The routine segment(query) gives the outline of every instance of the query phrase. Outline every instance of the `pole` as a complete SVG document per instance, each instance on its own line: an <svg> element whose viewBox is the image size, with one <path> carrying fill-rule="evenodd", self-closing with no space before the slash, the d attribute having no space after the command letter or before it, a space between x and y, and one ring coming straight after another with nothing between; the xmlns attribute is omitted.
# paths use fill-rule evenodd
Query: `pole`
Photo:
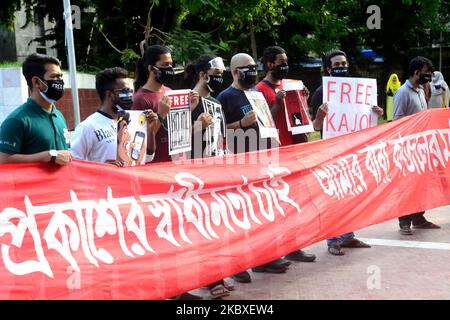
<svg viewBox="0 0 450 320"><path fill-rule="evenodd" d="M442 71L442 46L443 42L442 31L440 33L439 51L439 71L443 72Z"/></svg>
<svg viewBox="0 0 450 320"><path fill-rule="evenodd" d="M76 63L74 45L73 32L72 15L72 11L70 3L70 0L63 0L64 4L64 8L65 30L65 36L67 51L67 53L69 68L71 89L73 106L74 120L74 128L80 123L80 114L78 94L78 90L76 76Z"/></svg>

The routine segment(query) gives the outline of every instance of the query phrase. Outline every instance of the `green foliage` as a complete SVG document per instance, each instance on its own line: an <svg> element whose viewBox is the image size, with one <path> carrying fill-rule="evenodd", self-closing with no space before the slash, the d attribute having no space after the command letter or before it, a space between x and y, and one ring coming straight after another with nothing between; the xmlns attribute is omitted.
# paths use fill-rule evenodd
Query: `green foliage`
<svg viewBox="0 0 450 320"><path fill-rule="evenodd" d="M171 47L176 61L184 64L207 52L211 52L228 57L237 51L250 52L250 31L256 32L258 52L268 45L279 44L287 49L292 60L313 54L320 56L334 47L340 47L349 53L356 52L362 48L371 48L385 56L386 68L396 64L403 64L408 51L414 47L431 46L433 34L448 30L447 24L450 20L450 0L250 0L72 0L72 4L81 7L81 30L74 30L77 62L81 68L90 69L94 66L100 69L117 65L132 70L135 62L140 55L140 44L143 40L149 9L152 8L151 13L149 44L165 44ZM65 56L63 9L62 1L30 0L2 0L0 11L0 26L12 28L14 24L14 12L21 7L25 9L28 21L32 21L35 13L39 16L46 16L57 25L45 35L46 40L56 40L56 46L63 61ZM382 30L370 30L365 26L368 16L366 12L367 6L376 4L381 8ZM84 12L91 7L95 13Z"/></svg>
<svg viewBox="0 0 450 320"><path fill-rule="evenodd" d="M193 31L180 28L181 27L175 27L167 36L167 44L172 51L173 55L178 63L185 65L190 61L197 59L201 55L205 53L210 53L213 51L209 45L211 41L209 34L197 31Z"/></svg>

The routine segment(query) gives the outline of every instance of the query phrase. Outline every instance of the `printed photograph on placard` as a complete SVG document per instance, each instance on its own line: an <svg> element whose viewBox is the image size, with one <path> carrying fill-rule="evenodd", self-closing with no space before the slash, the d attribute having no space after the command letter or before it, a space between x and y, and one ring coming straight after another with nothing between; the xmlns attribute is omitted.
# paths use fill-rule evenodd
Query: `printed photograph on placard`
<svg viewBox="0 0 450 320"><path fill-rule="evenodd" d="M147 126L145 114L143 111L126 111L124 110L119 112L119 115L117 127L118 132L117 137L117 160L121 162L126 166L134 166L140 164L145 164L145 158L147 146Z"/></svg>
<svg viewBox="0 0 450 320"><path fill-rule="evenodd" d="M223 114L221 105L209 99L202 98L201 98L204 111L211 115L213 119L213 123L205 129L205 135L204 140L206 144L204 152L204 155L209 157L214 156L224 155L227 149L225 136L226 128L225 119Z"/></svg>
<svg viewBox="0 0 450 320"><path fill-rule="evenodd" d="M306 97L304 93L304 86L302 81L298 80L285 79L283 82L283 88L286 92L285 105L286 121L288 129L293 135L297 134L313 132L314 130L311 119L310 119L307 108L308 108L307 101Z"/></svg>
<svg viewBox="0 0 450 320"><path fill-rule="evenodd" d="M259 128L260 134L262 138L274 138L278 139L278 131L277 129L268 105L262 93L258 91L244 91L246 96L250 103L257 116L257 123Z"/></svg>

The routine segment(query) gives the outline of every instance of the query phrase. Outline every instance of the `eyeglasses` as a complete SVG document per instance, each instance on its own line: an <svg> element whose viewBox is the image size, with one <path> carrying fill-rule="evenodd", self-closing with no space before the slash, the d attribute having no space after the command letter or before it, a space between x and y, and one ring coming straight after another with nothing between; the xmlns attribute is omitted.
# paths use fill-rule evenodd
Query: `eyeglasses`
<svg viewBox="0 0 450 320"><path fill-rule="evenodd" d="M236 67L236 69L238 69L244 72L247 71L256 71L257 67L256 65L246 65L248 66Z"/></svg>
<svg viewBox="0 0 450 320"><path fill-rule="evenodd" d="M124 94L128 95L131 94L131 95L133 94L133 90L129 88L125 88L121 89L113 89L114 92L120 95L120 94Z"/></svg>

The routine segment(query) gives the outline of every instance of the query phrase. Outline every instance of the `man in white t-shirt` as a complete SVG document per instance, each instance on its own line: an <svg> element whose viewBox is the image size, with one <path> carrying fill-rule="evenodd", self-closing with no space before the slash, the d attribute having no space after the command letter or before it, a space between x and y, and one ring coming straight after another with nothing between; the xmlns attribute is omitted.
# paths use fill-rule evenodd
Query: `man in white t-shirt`
<svg viewBox="0 0 450 320"><path fill-rule="evenodd" d="M116 161L117 153L117 122L120 114L125 110L130 109L132 101L132 92L126 80L128 76L127 71L118 67L103 70L96 75L96 89L101 102L99 109L77 126L71 144L71 152L73 157L80 160L86 160L95 162L112 163L120 166L121 164ZM157 115L149 109L146 113L149 128L153 128L158 120ZM147 146L148 154L153 154L156 145L155 140L155 135L151 134L148 138ZM152 161L147 157L147 162ZM153 132L152 129L147 132Z"/></svg>

